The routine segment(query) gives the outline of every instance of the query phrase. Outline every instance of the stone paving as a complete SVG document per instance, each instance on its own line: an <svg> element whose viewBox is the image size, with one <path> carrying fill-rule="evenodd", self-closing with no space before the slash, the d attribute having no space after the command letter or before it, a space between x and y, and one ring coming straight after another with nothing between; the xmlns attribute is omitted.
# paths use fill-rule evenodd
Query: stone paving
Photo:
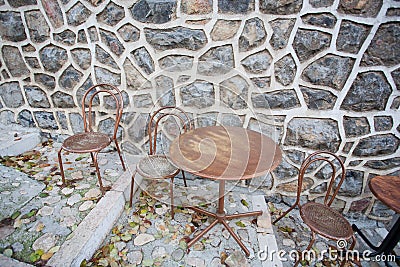
<svg viewBox="0 0 400 267"><path fill-rule="evenodd" d="M146 193L141 193L138 201L133 205L132 209L127 208L109 235L103 246L86 266L108 265L123 266L135 265L146 266L225 266L222 262L230 266L263 266L257 255L259 247L257 240L257 233L260 228L253 217L231 220L229 224L239 236L250 251L250 258L246 258L238 245L222 225L218 225L213 228L202 238L190 248L190 252L186 254L186 240L205 228L211 221L207 217L196 213L189 209L177 207L175 217L171 220L169 201L156 200ZM252 209L252 200L247 188L236 187L235 192L231 192L226 195L226 213L245 212ZM203 204L199 204L211 211L216 209L215 202L211 203L202 195ZM165 189L169 183L165 182Z"/></svg>
<svg viewBox="0 0 400 267"><path fill-rule="evenodd" d="M239 247L225 229L220 225L212 229L197 243L193 246L188 254L184 253L186 249L186 241L188 236L193 237L199 229L203 229L213 221L205 216L200 216L189 209L176 209L175 221L170 218L169 199L165 198L160 202L146 194L141 193L132 209L126 208L125 212L94 257L88 262L86 266L129 266L133 265L144 266L279 266L288 267L294 265L293 254L299 252L304 251L308 244L311 236L310 230L300 219L299 213L296 209L273 227L277 244L277 249L286 252L281 261L277 261L273 264L270 259L277 256L273 254L273 246L263 246L260 241L260 233L261 228L257 226L257 221L253 218L242 220L232 220L229 224L241 238L252 253L249 258L245 258ZM226 198L228 203L226 209L228 213L242 212L252 209L252 205L247 205L250 196L248 188L236 184L234 191L229 193ZM387 233L385 223L362 217L357 219L348 218L351 223L356 223L364 229L370 240L381 240ZM316 260L304 265L309 266L340 266L340 261L333 259L329 259L326 254L324 259L319 258L318 253L329 250L329 246L336 246L336 243L319 237L313 249L317 256ZM268 206L274 216L289 207L285 204L268 202ZM362 266L385 266L383 262L361 261ZM369 248L359 240L354 250L362 252ZM161 195L160 191L154 192L152 182L142 187L152 191L151 196ZM210 211L215 210L216 205L201 198ZM162 188L167 189L169 184L157 184L158 189ZM357 266L352 262L347 262L345 266ZM207 183L208 187L212 187L211 183ZM397 266L393 261L391 266ZM205 187L199 184L198 188ZM201 197L206 195L200 192ZM261 193L256 191L251 194ZM268 201L268 197L264 199Z"/></svg>
<svg viewBox="0 0 400 267"><path fill-rule="evenodd" d="M73 234L77 227L96 206L101 198L94 170L90 165L90 155L68 154L64 156L67 178L69 182L67 187L61 188L56 155L60 142L50 140L19 156L3 157L0 169L1 206L0 243L0 266L24 266L23 262L42 267ZM144 183L146 190L154 196L158 196L158 200L137 191L133 208L127 206L99 249L94 253L93 257L83 263L87 266L256 266L294 266L292 261L275 262L263 261L259 253L271 239L262 239L269 233L262 233L261 219L248 218L233 220L229 222L252 253L247 259L239 247L226 230L220 224L212 229L185 254L187 236L192 236L212 222L211 219L193 212L189 209L177 207L174 221L170 216L168 193L168 185L165 181L156 183ZM282 249L287 252L304 249L309 241L310 233L307 227L301 223L296 209L288 217L281 220L273 229L276 235L277 249ZM189 189L182 187L182 179L176 179L177 184L175 194L178 204L184 205L186 198L212 211L215 210L216 189L218 185L205 179L202 184L197 180L189 179ZM234 190L226 195L226 211L230 213L247 211L259 204L254 201L254 197L265 193L245 187L241 183L226 187ZM102 153L99 158L105 185L113 185L123 172L116 153ZM362 227L371 238L377 242L387 233L388 223L374 221L363 217L348 219ZM271 212L275 214L289 207L276 197L265 197ZM325 240L319 239L315 246L317 252L327 248ZM310 266L336 266L335 262L317 261ZM378 263L362 262L362 266L385 266L382 262ZM366 245L359 241L358 250L364 250ZM21 262L7 261L8 256Z"/></svg>
<svg viewBox="0 0 400 267"><path fill-rule="evenodd" d="M2 157L2 163L10 167L0 166L0 184L1 190L0 199L2 203L0 211L0 250L4 255L11 256L18 260L39 265L44 264L60 247L77 226L96 205L101 196L94 170L90 165L91 160L89 154L66 154L63 158L65 163L66 175L68 182L68 187L61 188L61 178L58 167L57 154L60 142L46 142L19 156L7 157ZM122 169L118 164L116 155L111 154L106 156L100 155L100 167L103 171L103 181L105 185L111 185L122 174Z"/></svg>

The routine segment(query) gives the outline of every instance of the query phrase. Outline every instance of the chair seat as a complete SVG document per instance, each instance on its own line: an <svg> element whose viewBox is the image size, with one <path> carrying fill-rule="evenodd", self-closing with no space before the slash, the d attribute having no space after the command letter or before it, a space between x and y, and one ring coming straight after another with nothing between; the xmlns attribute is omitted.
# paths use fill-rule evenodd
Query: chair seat
<svg viewBox="0 0 400 267"><path fill-rule="evenodd" d="M329 207L319 203L313 202L309 202L300 207L300 214L305 223L316 233L334 240L344 239L348 239L352 237L353 233L352 227L348 221L337 211Z"/></svg>
<svg viewBox="0 0 400 267"><path fill-rule="evenodd" d="M164 155L148 155L139 161L137 165L137 170L139 174L146 178L159 179L171 178L175 176L175 175L179 173L179 169L170 163L169 159Z"/></svg>
<svg viewBox="0 0 400 267"><path fill-rule="evenodd" d="M96 132L86 132L82 133L79 133L69 137L63 142L63 149L70 152L81 153L94 152L99 151L106 147L110 144L112 140L107 134Z"/></svg>

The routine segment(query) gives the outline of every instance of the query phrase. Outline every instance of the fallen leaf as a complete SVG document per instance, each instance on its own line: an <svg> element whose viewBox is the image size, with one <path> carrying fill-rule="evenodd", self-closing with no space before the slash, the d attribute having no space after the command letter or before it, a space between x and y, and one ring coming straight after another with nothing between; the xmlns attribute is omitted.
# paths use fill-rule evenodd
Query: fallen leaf
<svg viewBox="0 0 400 267"><path fill-rule="evenodd" d="M245 199L241 199L241 201L242 205L243 205L248 208L249 208L249 205Z"/></svg>
<svg viewBox="0 0 400 267"><path fill-rule="evenodd" d="M242 227L246 227L246 226L243 222L239 221L235 223L237 226Z"/></svg>
<svg viewBox="0 0 400 267"><path fill-rule="evenodd" d="M41 256L41 260L47 261L48 260L53 256L53 253L46 253Z"/></svg>
<svg viewBox="0 0 400 267"><path fill-rule="evenodd" d="M283 226L285 227L280 226L282 227L277 228L283 232L286 232L290 234L291 233L295 231L296 230L288 226Z"/></svg>
<svg viewBox="0 0 400 267"><path fill-rule="evenodd" d="M12 220L14 220L21 215L21 212L19 211L17 211L13 213L11 217Z"/></svg>
<svg viewBox="0 0 400 267"><path fill-rule="evenodd" d="M30 262L34 263L35 262L39 260L41 256L40 256L35 253L31 253L29 257Z"/></svg>
<svg viewBox="0 0 400 267"><path fill-rule="evenodd" d="M29 213L25 214L21 217L21 219L25 219L30 218L35 215L37 214L38 210L39 209L32 209Z"/></svg>
<svg viewBox="0 0 400 267"><path fill-rule="evenodd" d="M221 264L225 264L225 262L228 256L227 253L223 252L220 253Z"/></svg>
<svg viewBox="0 0 400 267"><path fill-rule="evenodd" d="M85 158L87 157L81 156L78 157L74 160L76 161L80 161Z"/></svg>
<svg viewBox="0 0 400 267"><path fill-rule="evenodd" d="M41 167L39 168L43 168L51 166L49 163L43 163L37 166Z"/></svg>
<svg viewBox="0 0 400 267"><path fill-rule="evenodd" d="M46 226L42 223L38 223L38 225L36 227L36 231L38 232L42 231L45 227Z"/></svg>

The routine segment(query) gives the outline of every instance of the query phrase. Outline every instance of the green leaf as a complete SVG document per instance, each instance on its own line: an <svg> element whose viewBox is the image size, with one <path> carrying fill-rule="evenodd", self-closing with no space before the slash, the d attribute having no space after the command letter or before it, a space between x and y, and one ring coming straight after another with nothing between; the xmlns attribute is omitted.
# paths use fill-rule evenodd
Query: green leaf
<svg viewBox="0 0 400 267"><path fill-rule="evenodd" d="M29 257L29 260L34 263L35 262L39 260L41 256L40 256L35 253L31 253Z"/></svg>
<svg viewBox="0 0 400 267"><path fill-rule="evenodd" d="M43 192L39 194L39 197L44 198L49 196L49 193Z"/></svg>
<svg viewBox="0 0 400 267"><path fill-rule="evenodd" d="M38 211L38 209L32 209L29 213L25 214L20 218L25 219L30 218L35 215L36 215L36 214Z"/></svg>
<svg viewBox="0 0 400 267"><path fill-rule="evenodd" d="M147 213L147 209L143 208L142 208L139 213L141 215L145 215Z"/></svg>
<svg viewBox="0 0 400 267"><path fill-rule="evenodd" d="M301 260L300 262L301 266L307 266L308 264L309 263L305 260Z"/></svg>
<svg viewBox="0 0 400 267"><path fill-rule="evenodd" d="M40 258L44 253L45 252L41 249L39 249L35 251L35 255L36 253Z"/></svg>
<svg viewBox="0 0 400 267"><path fill-rule="evenodd" d="M294 229L288 226L283 226L285 227L279 227L278 229L282 231L282 232L286 232L290 234L290 233L294 232Z"/></svg>
<svg viewBox="0 0 400 267"><path fill-rule="evenodd" d="M268 207L270 211L270 213L273 213L277 210L273 204L274 203L268 202Z"/></svg>
<svg viewBox="0 0 400 267"><path fill-rule="evenodd" d="M241 201L242 205L247 206L245 207L249 208L249 205L245 199L241 199Z"/></svg>
<svg viewBox="0 0 400 267"><path fill-rule="evenodd" d="M84 156L80 156L76 158L75 161L80 161L85 158Z"/></svg>
<svg viewBox="0 0 400 267"><path fill-rule="evenodd" d="M21 215L21 212L19 211L17 211L13 213L11 217L12 220L14 220Z"/></svg>
<svg viewBox="0 0 400 267"><path fill-rule="evenodd" d="M134 228L140 224L136 222L129 222L129 226L133 228Z"/></svg>
<svg viewBox="0 0 400 267"><path fill-rule="evenodd" d="M246 227L246 226L243 222L239 221L235 223L237 226L242 227Z"/></svg>

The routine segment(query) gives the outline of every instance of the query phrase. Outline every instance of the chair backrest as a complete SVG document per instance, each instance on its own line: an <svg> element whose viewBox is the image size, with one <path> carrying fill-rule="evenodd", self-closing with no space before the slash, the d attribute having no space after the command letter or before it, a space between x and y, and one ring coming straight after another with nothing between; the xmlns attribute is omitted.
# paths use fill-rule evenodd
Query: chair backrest
<svg viewBox="0 0 400 267"><path fill-rule="evenodd" d="M329 171L324 168L330 168L329 177L330 175L329 181L325 195L324 200L324 205L330 206L338 193L341 186L344 180L346 172L344 165L341 159L333 153L326 151L317 151L308 156L303 162L299 170L298 183L296 204L299 205L300 203L300 198L302 190L303 182L304 177L308 168L312 166L314 169L318 162L322 163L313 172L321 172Z"/></svg>
<svg viewBox="0 0 400 267"><path fill-rule="evenodd" d="M159 109L154 112L151 116L148 124L149 146L149 155L153 155L156 154L157 144L157 135L159 128L160 122L169 118L175 118L180 124L180 129L178 130L185 132L194 129L193 123L187 113L182 109L178 107L171 106L167 106Z"/></svg>
<svg viewBox="0 0 400 267"><path fill-rule="evenodd" d="M104 95L102 100L105 101L105 98L108 94L115 102L115 110L116 114L115 121L112 138L116 140L119 124L122 116L123 108L123 100L122 95L119 89L112 85L103 83L94 85L87 90L84 95L82 99L82 112L84 127L85 132L93 132L93 115L92 117L93 103L94 99L100 94Z"/></svg>

